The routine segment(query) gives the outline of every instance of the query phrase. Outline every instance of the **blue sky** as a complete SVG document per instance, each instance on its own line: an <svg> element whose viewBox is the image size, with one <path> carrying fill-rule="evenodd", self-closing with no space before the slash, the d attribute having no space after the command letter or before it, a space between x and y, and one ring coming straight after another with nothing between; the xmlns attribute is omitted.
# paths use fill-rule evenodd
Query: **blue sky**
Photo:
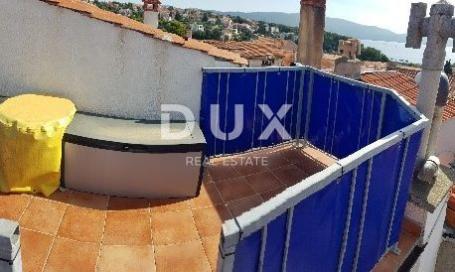
<svg viewBox="0 0 455 272"><path fill-rule="evenodd" d="M437 0L429 1L431 0L327 0L327 16L344 19L367 25L374 25L388 29L398 33L405 33L407 28L407 23L409 15L409 10L412 2L422 2L433 3ZM165 4L184 8L191 7L205 9L224 11L243 11L247 12L256 11L267 11L286 12L291 13L299 11L300 0L160 0ZM139 0L119 0L122 2L142 2Z"/></svg>

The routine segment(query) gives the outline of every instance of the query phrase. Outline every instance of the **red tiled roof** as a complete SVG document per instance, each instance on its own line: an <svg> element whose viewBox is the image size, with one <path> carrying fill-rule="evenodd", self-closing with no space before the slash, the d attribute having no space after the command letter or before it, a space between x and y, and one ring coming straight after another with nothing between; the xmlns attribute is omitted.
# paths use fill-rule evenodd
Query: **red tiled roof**
<svg viewBox="0 0 455 272"><path fill-rule="evenodd" d="M396 70L399 71L401 73L406 75L414 79L416 76L420 71L420 69L411 67L400 67ZM449 98L451 100L455 100L455 77L454 75L450 75L449 77L448 75L450 87Z"/></svg>
<svg viewBox="0 0 455 272"><path fill-rule="evenodd" d="M404 74L400 72L394 71L385 71L381 72L376 72L366 73L361 76L361 80L364 82L383 87L390 88L395 90L401 95L407 99L411 104L416 105L417 101L418 93L418 87L413 78ZM443 115L443 120L445 121L450 119L455 118L455 100L450 100L445 108Z"/></svg>
<svg viewBox="0 0 455 272"><path fill-rule="evenodd" d="M239 54L243 57L247 59L252 59L272 57L283 58L283 65L289 65L296 60L294 58L297 51L297 47L294 43L290 41L267 38L260 38L256 40L240 42L232 41L225 42L221 41L210 40L204 41L221 49L228 50Z"/></svg>
<svg viewBox="0 0 455 272"><path fill-rule="evenodd" d="M139 32L152 37L153 38L168 42L187 48L204 52L211 56L215 57L241 65L247 65L248 61L237 54L225 50L221 50L211 45L191 39L187 41L183 38L177 35L169 33L163 31L121 15L103 10L89 3L79 0L38 0L55 6L71 10L87 16L91 18L106 22L111 23L119 27Z"/></svg>

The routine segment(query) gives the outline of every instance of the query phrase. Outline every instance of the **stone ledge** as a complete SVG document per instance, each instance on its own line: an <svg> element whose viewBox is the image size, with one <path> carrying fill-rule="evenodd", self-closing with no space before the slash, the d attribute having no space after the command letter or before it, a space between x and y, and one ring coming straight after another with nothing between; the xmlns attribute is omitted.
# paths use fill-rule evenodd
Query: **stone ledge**
<svg viewBox="0 0 455 272"><path fill-rule="evenodd" d="M416 178L413 182L410 195L410 201L420 207L431 213L433 213L442 201L444 201L445 197L450 191L455 180L455 172L449 168L444 166L441 166L436 182L432 185L420 181Z"/></svg>

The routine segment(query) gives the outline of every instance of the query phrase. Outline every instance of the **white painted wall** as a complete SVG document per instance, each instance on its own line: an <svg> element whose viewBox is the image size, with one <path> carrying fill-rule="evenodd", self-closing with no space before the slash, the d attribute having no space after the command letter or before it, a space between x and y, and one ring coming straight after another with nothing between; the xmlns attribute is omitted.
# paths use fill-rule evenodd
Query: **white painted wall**
<svg viewBox="0 0 455 272"><path fill-rule="evenodd" d="M149 37L137 32L120 28L112 24L93 19L76 12L54 6L35 0L0 0L0 95L10 96L29 92L50 94L71 99L81 111L130 118L157 119L160 115L160 104L165 103L174 103L186 105L193 111L197 118L199 114L202 76L201 68L205 66L235 66L228 62L218 60L201 52L188 49Z"/></svg>
<svg viewBox="0 0 455 272"><path fill-rule="evenodd" d="M446 165L451 162L455 159L455 118L449 120L442 123L441 128L439 135L438 140L437 152L440 157L442 163Z"/></svg>
<svg viewBox="0 0 455 272"><path fill-rule="evenodd" d="M424 227L423 244L428 243L424 251L419 258L413 267L411 271L414 272L430 272L434 271L437 258L437 256L442 239L443 230L446 212L447 204L447 196L446 200L441 202L441 203L436 209L433 213L426 213L426 219L423 223Z"/></svg>

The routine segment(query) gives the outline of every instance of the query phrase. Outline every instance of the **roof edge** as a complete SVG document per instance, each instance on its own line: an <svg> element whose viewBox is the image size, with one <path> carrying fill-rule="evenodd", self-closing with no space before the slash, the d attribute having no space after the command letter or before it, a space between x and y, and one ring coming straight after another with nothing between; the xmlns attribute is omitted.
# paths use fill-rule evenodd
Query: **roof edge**
<svg viewBox="0 0 455 272"><path fill-rule="evenodd" d="M202 52L212 57L233 63L242 66L248 65L248 61L238 54L228 51L219 49L212 45L191 39L187 40L175 34L169 33L121 15L111 12L103 10L90 3L84 2L80 0L36 0L51 5L73 11L97 20L113 24L121 28L138 32L156 39L178 45L184 48L190 49Z"/></svg>

